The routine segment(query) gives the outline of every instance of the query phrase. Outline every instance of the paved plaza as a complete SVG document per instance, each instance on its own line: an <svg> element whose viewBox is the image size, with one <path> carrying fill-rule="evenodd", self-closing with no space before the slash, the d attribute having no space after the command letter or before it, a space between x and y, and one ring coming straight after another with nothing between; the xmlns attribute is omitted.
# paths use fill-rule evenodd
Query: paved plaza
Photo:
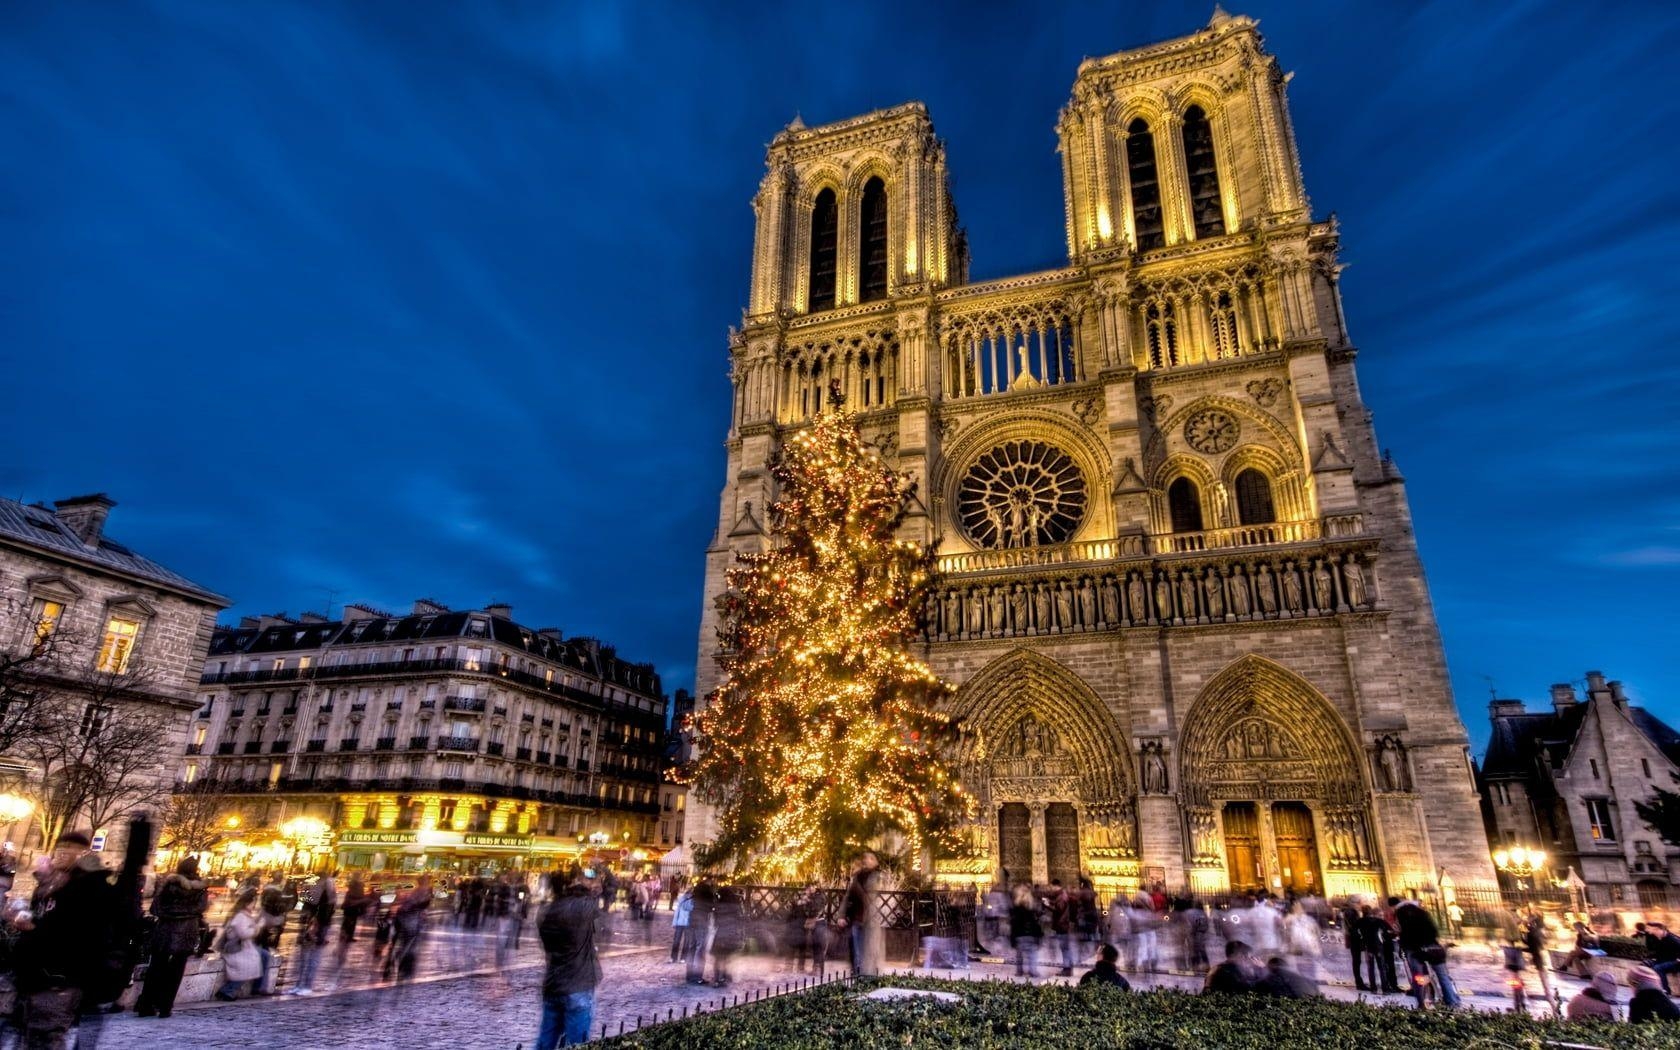
<svg viewBox="0 0 1680 1050"><path fill-rule="evenodd" d="M335 987L306 998L288 996L180 1005L171 1019L153 1019L124 1014L109 1018L101 1046L261 1048L265 1050L324 1047L346 1050L389 1046L454 1047L464 1050L507 1050L530 1045L537 1031L542 957L528 929L518 954L498 970L491 934L444 927L431 931L416 981L396 986L379 980L364 945L357 945ZM725 991L685 984L682 964L669 961L669 914L662 911L651 924L634 923L621 913L611 917L602 949L605 978L599 992L596 1027L613 1033L674 1014L706 1010L779 992L810 978L782 959L754 956L738 960L735 982ZM1454 951L1452 972L1468 1006L1486 1010L1508 1010L1511 996L1493 949L1467 945ZM1352 987L1345 950L1329 944L1320 968L1325 995L1348 1002L1362 997ZM963 979L1015 979L1012 962L976 962L966 971L915 971ZM1172 973L1128 975L1136 987L1200 988L1200 976ZM1585 985L1578 979L1551 973L1550 978L1566 1000ZM1525 973L1535 1015L1546 1011L1535 972ZM1364 999L1409 1005L1407 997L1365 995ZM830 965L829 976L845 973L845 965Z"/></svg>

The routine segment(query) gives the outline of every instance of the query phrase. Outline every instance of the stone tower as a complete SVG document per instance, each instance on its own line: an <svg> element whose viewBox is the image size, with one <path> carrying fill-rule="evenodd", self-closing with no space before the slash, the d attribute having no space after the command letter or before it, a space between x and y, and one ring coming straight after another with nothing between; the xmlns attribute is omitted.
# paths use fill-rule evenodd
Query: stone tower
<svg viewBox="0 0 1680 1050"><path fill-rule="evenodd" d="M790 126L773 140L760 193L750 306L731 344L735 401L726 482L708 565L697 687L702 697L718 683L716 599L736 552L763 549L773 450L820 409L823 391L838 381L874 445L920 487L905 537L938 544L941 582L927 609L926 659L958 688L964 781L982 801L965 856L940 861L940 877L953 881L1090 876L1110 891L1152 881L1204 891L1258 887L1320 893L1430 891L1444 871L1460 886L1493 882L1472 773L1398 471L1378 453L1339 299L1336 224L1311 217L1279 69L1250 18L1220 13L1199 33L1082 63L1059 123L1069 260L1064 268L970 285L940 144L923 107L914 103L820 127ZM697 812L690 837L707 840L706 815Z"/></svg>

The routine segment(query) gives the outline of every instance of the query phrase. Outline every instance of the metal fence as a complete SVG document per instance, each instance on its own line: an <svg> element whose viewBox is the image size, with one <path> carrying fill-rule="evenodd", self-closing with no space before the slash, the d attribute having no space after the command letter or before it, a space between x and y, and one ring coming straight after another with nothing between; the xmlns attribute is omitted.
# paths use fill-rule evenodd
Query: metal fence
<svg viewBox="0 0 1680 1050"><path fill-rule="evenodd" d="M912 959L922 937L974 938L978 900L971 890L886 890L873 893L873 904L882 930L887 959L899 961ZM737 887L741 894L743 917L753 940L776 943L792 918L795 903L808 891L801 887L745 885ZM845 888L817 888L816 916L834 924L843 917Z"/></svg>

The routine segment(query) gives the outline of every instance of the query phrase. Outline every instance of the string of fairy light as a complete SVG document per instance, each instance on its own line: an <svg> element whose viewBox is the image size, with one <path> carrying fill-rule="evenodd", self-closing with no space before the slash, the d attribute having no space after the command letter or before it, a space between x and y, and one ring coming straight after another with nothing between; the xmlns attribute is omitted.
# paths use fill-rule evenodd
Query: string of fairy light
<svg viewBox="0 0 1680 1050"><path fill-rule="evenodd" d="M974 808L948 761L955 723L938 708L953 690L910 652L922 602L931 584L933 557L922 545L894 538L906 511L907 486L863 440L853 416L835 409L787 442L774 471L779 497L772 510L776 544L766 552L740 556L718 607L731 636L722 661L726 679L693 721L699 757L686 773L698 796L717 807L719 831L713 854L733 858L742 876L782 881L836 875L856 848L892 832L902 836L909 856L951 845L951 832Z"/></svg>

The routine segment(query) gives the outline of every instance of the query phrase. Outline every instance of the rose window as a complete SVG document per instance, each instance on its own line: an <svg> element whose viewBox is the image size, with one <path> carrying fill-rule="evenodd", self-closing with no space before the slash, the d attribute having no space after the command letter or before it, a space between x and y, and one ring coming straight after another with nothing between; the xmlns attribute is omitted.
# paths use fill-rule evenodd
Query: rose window
<svg viewBox="0 0 1680 1050"><path fill-rule="evenodd" d="M957 514L964 532L980 546L993 549L1026 547L1062 543L1071 539L1083 518L1087 497L1086 482L1080 470L1062 450L1040 442L1017 441L1004 443L983 454L965 474L957 496Z"/></svg>

